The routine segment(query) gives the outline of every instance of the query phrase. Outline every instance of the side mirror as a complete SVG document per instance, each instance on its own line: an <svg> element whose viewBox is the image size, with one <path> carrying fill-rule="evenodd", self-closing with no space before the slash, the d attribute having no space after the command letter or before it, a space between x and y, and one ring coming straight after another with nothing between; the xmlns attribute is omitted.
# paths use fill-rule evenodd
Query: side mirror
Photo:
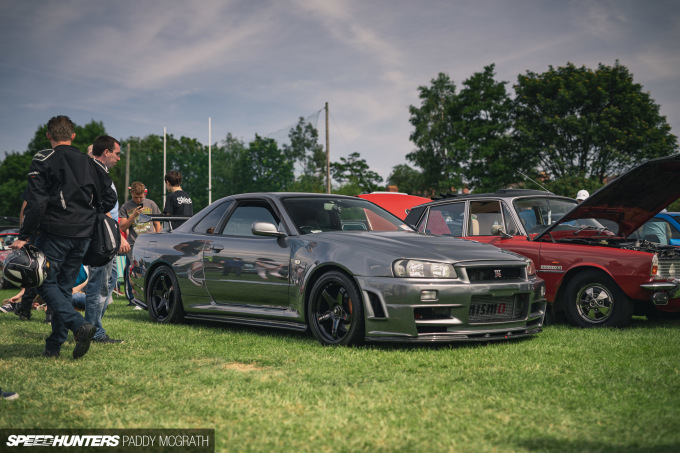
<svg viewBox="0 0 680 453"><path fill-rule="evenodd" d="M285 236L285 234L279 231L277 227L273 224L268 222L254 222L251 228L252 234L258 236L281 237Z"/></svg>
<svg viewBox="0 0 680 453"><path fill-rule="evenodd" d="M511 238L512 236L506 233L505 234L504 227L501 225L492 225L491 228L491 234L495 236L500 236L504 238Z"/></svg>

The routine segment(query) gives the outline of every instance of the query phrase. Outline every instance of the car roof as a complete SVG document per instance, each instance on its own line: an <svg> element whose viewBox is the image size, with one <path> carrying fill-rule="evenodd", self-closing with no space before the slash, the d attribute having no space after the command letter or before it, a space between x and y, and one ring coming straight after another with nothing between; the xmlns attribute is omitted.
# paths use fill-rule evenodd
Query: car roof
<svg viewBox="0 0 680 453"><path fill-rule="evenodd" d="M433 201L456 199L463 200L479 198L515 198L525 196L541 195L542 196L558 196L549 191L545 191L525 189L499 189L498 191L491 193L481 193L459 194L441 194L437 197L433 197Z"/></svg>

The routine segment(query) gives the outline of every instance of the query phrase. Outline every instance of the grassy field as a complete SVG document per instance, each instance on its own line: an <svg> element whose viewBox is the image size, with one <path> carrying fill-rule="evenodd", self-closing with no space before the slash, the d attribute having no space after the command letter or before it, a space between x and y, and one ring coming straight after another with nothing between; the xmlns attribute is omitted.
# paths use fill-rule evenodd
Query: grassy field
<svg viewBox="0 0 680 453"><path fill-rule="evenodd" d="M134 311L120 298L107 310L104 325L109 336L126 340L122 345L93 345L85 357L75 362L71 357L74 342L71 335L58 360L39 357L48 331L43 312L34 312L34 319L23 323L13 314L0 314L0 387L20 393L18 401L0 401L0 428L215 428L218 451L257 451L350 452L365 451L442 452L680 452L680 321L652 322L637 317L628 329L583 330L565 326L549 326L539 335L527 340L486 344L426 346L373 345L359 348L323 348L311 335L255 328L206 323L165 326L152 323L146 311ZM0 291L0 297L6 298L14 291Z"/></svg>

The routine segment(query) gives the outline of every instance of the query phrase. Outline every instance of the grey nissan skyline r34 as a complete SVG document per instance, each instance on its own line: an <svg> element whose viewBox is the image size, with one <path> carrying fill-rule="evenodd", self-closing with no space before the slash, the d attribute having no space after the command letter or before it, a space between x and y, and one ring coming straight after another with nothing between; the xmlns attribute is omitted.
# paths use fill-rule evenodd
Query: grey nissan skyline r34
<svg viewBox="0 0 680 453"><path fill-rule="evenodd" d="M174 231L139 235L134 246L129 270L130 300L148 311L153 321L171 323L186 319L211 320L305 331L309 327L316 339L325 345L350 345L371 341L426 342L482 341L523 337L541 332L546 307L545 284L536 274L532 261L517 254L472 241L418 233L393 214L368 201L349 196L297 193L250 193L231 196L218 200L195 215Z"/></svg>

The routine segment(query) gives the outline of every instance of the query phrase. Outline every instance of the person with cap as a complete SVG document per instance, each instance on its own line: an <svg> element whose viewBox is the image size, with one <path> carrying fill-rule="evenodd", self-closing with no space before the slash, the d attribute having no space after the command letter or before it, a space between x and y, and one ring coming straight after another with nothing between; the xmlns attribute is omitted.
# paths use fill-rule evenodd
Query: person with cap
<svg viewBox="0 0 680 453"><path fill-rule="evenodd" d="M589 192L586 190L581 190L579 191L578 192L576 198L577 203L580 203L587 199L589 196Z"/></svg>

